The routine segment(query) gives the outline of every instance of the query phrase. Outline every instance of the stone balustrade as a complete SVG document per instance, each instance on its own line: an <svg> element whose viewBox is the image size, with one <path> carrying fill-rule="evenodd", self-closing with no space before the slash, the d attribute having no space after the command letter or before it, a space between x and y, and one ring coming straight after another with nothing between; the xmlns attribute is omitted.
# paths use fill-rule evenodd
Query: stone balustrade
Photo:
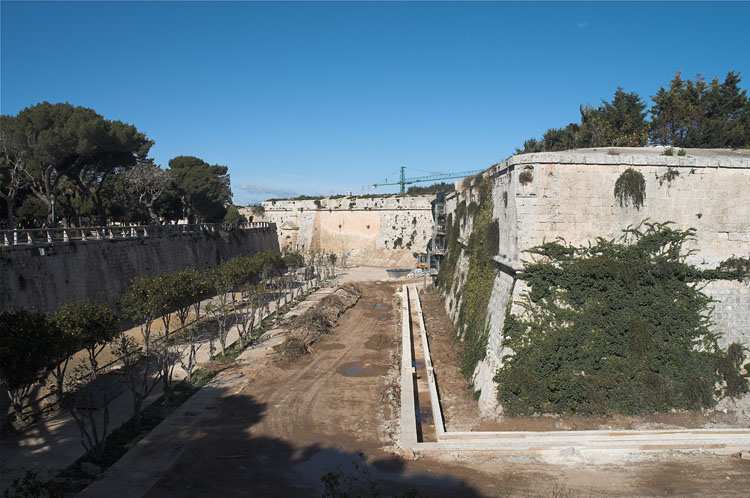
<svg viewBox="0 0 750 498"><path fill-rule="evenodd" d="M220 223L183 224L173 225L119 225L104 227L74 227L30 229L0 230L0 246L10 247L15 246L30 246L69 242L75 240L81 241L98 240L122 240L155 237L163 237L178 234L199 233L238 230L260 230L264 231L275 230L274 224L267 222L255 222L235 225Z"/></svg>

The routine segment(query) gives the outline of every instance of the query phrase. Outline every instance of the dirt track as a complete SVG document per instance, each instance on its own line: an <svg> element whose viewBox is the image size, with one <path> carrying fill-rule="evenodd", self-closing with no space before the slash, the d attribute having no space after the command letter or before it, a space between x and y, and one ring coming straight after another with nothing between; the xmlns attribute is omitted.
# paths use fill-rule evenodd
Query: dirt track
<svg viewBox="0 0 750 498"><path fill-rule="evenodd" d="M320 477L326 472L340 467L346 474L360 476L353 464L363 461L360 452L365 456L374 478L385 482L380 489L390 488L389 481L397 482L407 479L406 487L427 487L433 496L450 495L463 487L456 479L425 475L422 464L412 470L405 468L406 462L384 449L397 422L388 401L389 393L397 400L397 393L389 380L389 369L398 362L395 326L394 294L396 284L374 283L363 286L363 294L358 304L344 315L332 335L314 347L314 353L292 363L270 358L267 365L240 365L243 375L232 395L224 397L216 423L205 429L147 496L307 496L322 492Z"/></svg>
<svg viewBox="0 0 750 498"><path fill-rule="evenodd" d="M750 485L750 461L709 456L682 458L677 457L618 466L553 466L530 462L509 462L488 458L445 461L399 457L393 442L399 425L391 399L398 399L397 387L391 380L398 369L397 312L394 307L395 284L387 283L362 283L363 294L358 304L343 315L333 334L314 347L314 353L294 363L273 360L269 354L256 362L237 365L231 374L238 377L217 407L219 415L195 434L178 460L150 491L148 497L195 496L313 496L322 492L320 477L326 472L340 468L348 475L364 479L352 463L366 461L380 492L418 487L427 496L554 496L594 496L679 495L746 496Z"/></svg>

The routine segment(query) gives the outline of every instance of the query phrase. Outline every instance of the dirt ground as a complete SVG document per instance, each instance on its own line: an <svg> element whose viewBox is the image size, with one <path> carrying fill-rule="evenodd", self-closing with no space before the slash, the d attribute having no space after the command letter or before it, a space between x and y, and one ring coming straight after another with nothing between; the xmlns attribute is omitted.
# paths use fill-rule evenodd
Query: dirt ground
<svg viewBox="0 0 750 498"><path fill-rule="evenodd" d="M184 451L149 492L148 497L249 496L317 496L323 492L321 477L328 471L340 471L343 491L357 478L356 485L373 482L382 497L411 488L420 490L420 496L688 496L747 496L750 485L750 461L727 457L671 455L660 459L617 466L557 466L528 461L487 458L467 458L456 461L403 457L395 444L398 436L399 312L394 293L402 282L360 283L363 293L359 302L342 316L336 329L314 347L314 352L291 364L274 360L272 354L254 363L242 363L234 367L236 380L217 405L219 416L190 436L190 440L169 443L186 445ZM450 345L437 342L432 348L450 353ZM473 402L470 393L462 386L464 394Z"/></svg>

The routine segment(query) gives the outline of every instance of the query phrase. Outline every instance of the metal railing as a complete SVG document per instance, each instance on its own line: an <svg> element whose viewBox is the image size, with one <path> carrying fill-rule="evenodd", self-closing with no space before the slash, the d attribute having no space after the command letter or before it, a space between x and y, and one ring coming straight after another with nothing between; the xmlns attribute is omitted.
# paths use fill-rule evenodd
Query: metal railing
<svg viewBox="0 0 750 498"><path fill-rule="evenodd" d="M169 225L131 225L100 227L81 227L30 229L0 230L0 246L31 246L39 244L48 244L61 242L97 240L121 240L156 237L162 237L177 234L199 233L238 230L268 230L274 228L275 224L266 222L234 224L212 223Z"/></svg>

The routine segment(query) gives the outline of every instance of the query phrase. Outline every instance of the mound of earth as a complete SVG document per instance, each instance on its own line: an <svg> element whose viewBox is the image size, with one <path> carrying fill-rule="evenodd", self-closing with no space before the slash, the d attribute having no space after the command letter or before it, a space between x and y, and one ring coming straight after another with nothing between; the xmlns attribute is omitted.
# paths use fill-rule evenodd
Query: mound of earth
<svg viewBox="0 0 750 498"><path fill-rule="evenodd" d="M280 354L294 358L301 356L312 351L311 347L323 336L331 333L331 329L336 325L340 316L348 309L356 304L362 293L361 289L357 284L349 283L339 287L332 293L322 299L317 305L294 318L289 326L290 330L286 339L277 349Z"/></svg>

